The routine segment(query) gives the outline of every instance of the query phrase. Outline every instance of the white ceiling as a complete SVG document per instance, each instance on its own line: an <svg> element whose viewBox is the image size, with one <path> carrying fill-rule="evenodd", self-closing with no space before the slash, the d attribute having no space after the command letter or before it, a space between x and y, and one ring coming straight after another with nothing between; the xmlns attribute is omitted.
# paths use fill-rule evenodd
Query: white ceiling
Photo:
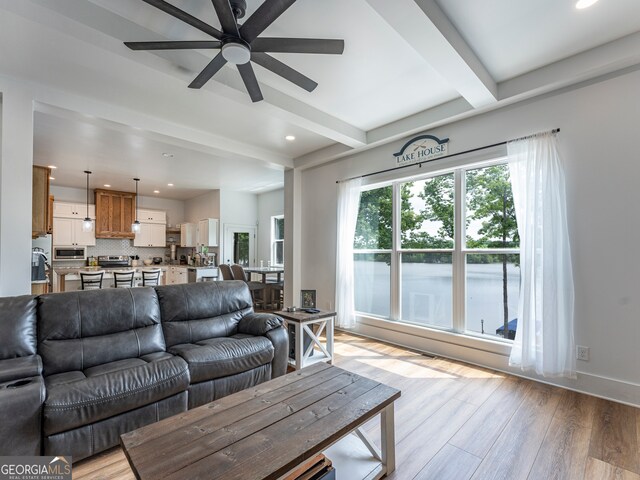
<svg viewBox="0 0 640 480"><path fill-rule="evenodd" d="M36 100L34 162L41 165L57 164L55 184L84 187L83 169L93 170L92 185L112 184L113 188L130 189L131 177L140 176L144 195L157 188L163 197L185 199L214 188L261 192L283 186L283 169L299 166L304 168L450 121L640 64L640 0L601 0L587 10L575 10L573 0L299 0L266 30L262 36L334 38L345 39L344 55L273 54L279 59L320 84L311 94L258 66L254 66L265 100L253 105L235 69L227 65L200 91L186 87L217 51L134 52L124 47L123 41L207 39L207 35L139 0L0 0L0 74L30 87ZM173 4L218 28L211 0L168 0ZM247 19L263 0L248 0ZM297 136L294 143L283 139L289 134Z"/></svg>

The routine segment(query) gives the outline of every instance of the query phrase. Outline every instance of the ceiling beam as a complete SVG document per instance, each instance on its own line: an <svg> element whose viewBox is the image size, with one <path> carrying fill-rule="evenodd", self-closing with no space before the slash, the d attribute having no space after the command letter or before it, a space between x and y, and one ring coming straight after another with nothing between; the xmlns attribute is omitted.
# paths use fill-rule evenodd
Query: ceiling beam
<svg viewBox="0 0 640 480"><path fill-rule="evenodd" d="M433 68L475 108L485 106L497 102L497 85L489 73L434 0L366 0L369 5Z"/></svg>

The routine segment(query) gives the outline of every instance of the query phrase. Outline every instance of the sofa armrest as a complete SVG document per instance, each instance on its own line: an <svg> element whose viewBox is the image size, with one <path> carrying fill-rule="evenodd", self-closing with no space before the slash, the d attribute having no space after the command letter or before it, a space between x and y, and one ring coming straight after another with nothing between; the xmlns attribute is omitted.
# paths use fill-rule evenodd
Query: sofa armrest
<svg viewBox="0 0 640 480"><path fill-rule="evenodd" d="M38 376L42 374L42 362L39 355L28 355L30 356L0 360L0 383L9 382L13 380L22 379L30 377Z"/></svg>
<svg viewBox="0 0 640 480"><path fill-rule="evenodd" d="M251 313L242 318L238 324L238 332L240 333L258 336L264 336L270 331L279 327L283 326L283 319L274 314L264 313Z"/></svg>
<svg viewBox="0 0 640 480"><path fill-rule="evenodd" d="M271 378L275 378L283 375L287 373L287 368L289 357L289 337L287 329L283 326L282 326L269 331L266 335L272 343L274 347L274 357L271 364L272 376Z"/></svg>

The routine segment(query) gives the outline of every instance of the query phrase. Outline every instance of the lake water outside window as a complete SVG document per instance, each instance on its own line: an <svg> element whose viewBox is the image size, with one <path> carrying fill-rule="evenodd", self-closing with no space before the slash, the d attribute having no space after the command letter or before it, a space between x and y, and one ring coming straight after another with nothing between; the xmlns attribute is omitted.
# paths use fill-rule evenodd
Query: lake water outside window
<svg viewBox="0 0 640 480"><path fill-rule="evenodd" d="M516 316L520 278L519 257L519 241L507 164L495 162L481 167L469 167L363 190L354 241L355 257L355 295L357 311L395 321L417 324L477 335L513 338L517 324ZM394 223L393 212L399 212L399 218ZM456 218L455 212L460 212L460 218Z"/></svg>

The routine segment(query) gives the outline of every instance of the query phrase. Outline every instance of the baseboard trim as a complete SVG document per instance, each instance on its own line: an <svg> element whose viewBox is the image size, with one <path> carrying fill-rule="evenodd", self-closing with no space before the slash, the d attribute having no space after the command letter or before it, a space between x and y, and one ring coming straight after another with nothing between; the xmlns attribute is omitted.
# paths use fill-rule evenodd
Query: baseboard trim
<svg viewBox="0 0 640 480"><path fill-rule="evenodd" d="M462 344L456 343L456 335L447 341L433 337L428 330L408 325L399 325L397 329L389 322L367 319L362 319L353 330L344 330L360 335L429 354L457 360L551 385L640 408L640 385L617 379L605 377L578 371L576 379L554 378L546 378L508 366L508 356L500 345L491 345L487 348L478 348L472 343Z"/></svg>

